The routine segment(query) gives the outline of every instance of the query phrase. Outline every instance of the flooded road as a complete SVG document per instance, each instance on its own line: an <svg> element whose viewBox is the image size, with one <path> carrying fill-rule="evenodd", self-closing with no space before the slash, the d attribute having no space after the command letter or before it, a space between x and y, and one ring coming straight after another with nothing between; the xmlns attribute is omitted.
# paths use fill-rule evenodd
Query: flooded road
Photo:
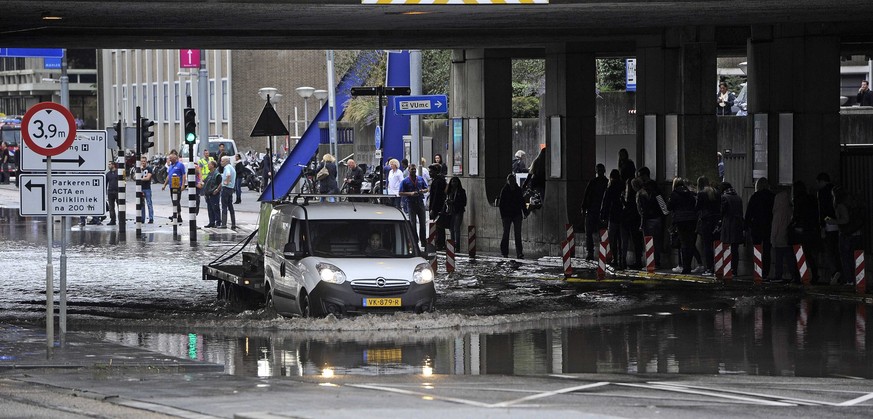
<svg viewBox="0 0 873 419"><path fill-rule="evenodd" d="M619 286L594 288L560 281L561 267L541 260L518 262L484 256L474 263L460 259L461 274L437 276L438 301L436 313L316 319L280 318L260 308L237 307L216 300L216 283L201 280L200 264L209 263L246 235L204 234L196 246L173 238L169 231L153 233L141 240L130 234L123 240L110 228L72 232L68 252L68 327L113 342L144 348L172 356L223 364L227 374L252 377L316 377L332 375L525 375L574 373L739 375L873 378L872 342L865 328L873 310L868 305L805 297L784 287L772 292L716 288L689 284L664 288ZM45 223L17 217L17 211L2 209L0 254L7 280L6 292L0 294L0 322L36 326L43 324L45 305ZM61 255L57 243L53 257ZM58 244L60 228L54 232Z"/></svg>

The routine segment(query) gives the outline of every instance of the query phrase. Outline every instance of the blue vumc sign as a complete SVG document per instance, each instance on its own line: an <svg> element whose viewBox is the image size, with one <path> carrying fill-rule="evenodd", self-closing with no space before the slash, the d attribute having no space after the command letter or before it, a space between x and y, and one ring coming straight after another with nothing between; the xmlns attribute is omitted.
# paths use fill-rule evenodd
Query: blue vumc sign
<svg viewBox="0 0 873 419"><path fill-rule="evenodd" d="M447 113L447 99L446 95L425 95L421 96L394 96L395 114L400 115L429 114L438 114Z"/></svg>

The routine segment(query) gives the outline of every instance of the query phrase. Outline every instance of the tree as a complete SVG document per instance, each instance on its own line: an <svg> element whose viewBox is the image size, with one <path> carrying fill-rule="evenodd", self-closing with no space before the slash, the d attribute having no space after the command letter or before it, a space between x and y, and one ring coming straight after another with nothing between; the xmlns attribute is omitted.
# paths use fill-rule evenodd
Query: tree
<svg viewBox="0 0 873 419"><path fill-rule="evenodd" d="M620 58L613 58L611 59L600 59L596 60L596 72L597 88L601 91L621 91L626 89L626 73L625 60Z"/></svg>

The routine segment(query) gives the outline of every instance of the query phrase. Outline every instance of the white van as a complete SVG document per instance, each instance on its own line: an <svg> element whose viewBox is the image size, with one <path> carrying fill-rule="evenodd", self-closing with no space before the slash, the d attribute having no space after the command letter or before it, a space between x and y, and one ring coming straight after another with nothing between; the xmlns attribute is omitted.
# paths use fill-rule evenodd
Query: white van
<svg viewBox="0 0 873 419"><path fill-rule="evenodd" d="M368 203L344 202L340 203L282 203L270 208L266 206L260 217L269 217L263 246L264 266L264 292L268 306L272 306L278 313L320 317L329 314L340 316L350 313L377 312L403 310L417 313L433 311L435 298L434 273L415 241L409 223L401 211L391 206Z"/></svg>
<svg viewBox="0 0 873 419"><path fill-rule="evenodd" d="M239 152L234 140L217 136L210 136L205 144L208 148L212 157L217 158L218 155L219 145L223 144L225 147L225 151L228 155L233 156ZM189 147L186 143L182 143L179 148L180 160L187 165ZM204 141L198 141L194 146L195 157L196 155L195 161L201 157L204 149Z"/></svg>

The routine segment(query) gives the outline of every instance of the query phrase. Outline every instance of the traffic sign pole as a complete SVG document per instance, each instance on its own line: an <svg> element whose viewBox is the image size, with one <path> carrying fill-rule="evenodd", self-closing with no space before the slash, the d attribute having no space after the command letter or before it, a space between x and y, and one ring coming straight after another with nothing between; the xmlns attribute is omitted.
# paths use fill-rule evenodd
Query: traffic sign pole
<svg viewBox="0 0 873 419"><path fill-rule="evenodd" d="M47 158L47 179L46 192L47 202L46 208L47 216L47 237L48 241L47 248L46 281L46 332L47 348L50 355L54 345L54 313L53 298L54 294L53 289L53 263L52 258L53 236L52 196L51 177L51 166L52 160L50 154Z"/></svg>

